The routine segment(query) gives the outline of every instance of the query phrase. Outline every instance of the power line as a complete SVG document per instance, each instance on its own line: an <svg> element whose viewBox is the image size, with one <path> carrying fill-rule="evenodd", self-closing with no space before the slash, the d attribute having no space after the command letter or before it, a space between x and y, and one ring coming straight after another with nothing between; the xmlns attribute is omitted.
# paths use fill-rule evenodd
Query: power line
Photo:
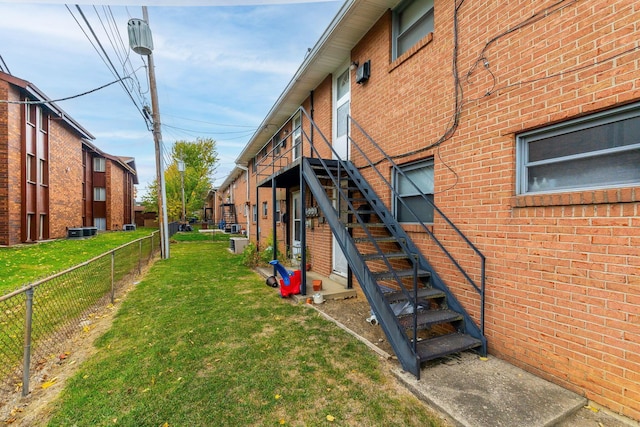
<svg viewBox="0 0 640 427"><path fill-rule="evenodd" d="M18 101L0 100L0 102L10 104L47 104L59 102L77 98L83 96L93 93L119 82L123 79L129 79L129 76L125 76L124 78L116 80L106 84L99 87L79 94L57 99L53 100L37 101Z"/></svg>
<svg viewBox="0 0 640 427"><path fill-rule="evenodd" d="M67 4L65 6L94 48L110 70L117 78L123 88L145 121L148 128L149 124L147 118L140 107L136 102L131 93L123 82L121 77L103 46L79 5L75 5L77 9L96 42L100 48L99 52L82 26L68 6ZM100 53L102 50L102 56Z"/></svg>

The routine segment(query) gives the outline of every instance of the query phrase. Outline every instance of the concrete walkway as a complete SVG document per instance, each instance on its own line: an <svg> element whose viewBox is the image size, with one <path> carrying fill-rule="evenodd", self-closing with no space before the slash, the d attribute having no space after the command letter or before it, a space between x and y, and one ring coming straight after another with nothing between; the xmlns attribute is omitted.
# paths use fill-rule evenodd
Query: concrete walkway
<svg viewBox="0 0 640 427"><path fill-rule="evenodd" d="M585 406L588 402L585 398L526 372L494 357L490 356L485 360L472 353L463 353L439 363L427 364L423 367L419 382L413 375L399 369L394 369L394 374L421 399L448 416L456 425L474 427L532 427L553 426Z"/></svg>

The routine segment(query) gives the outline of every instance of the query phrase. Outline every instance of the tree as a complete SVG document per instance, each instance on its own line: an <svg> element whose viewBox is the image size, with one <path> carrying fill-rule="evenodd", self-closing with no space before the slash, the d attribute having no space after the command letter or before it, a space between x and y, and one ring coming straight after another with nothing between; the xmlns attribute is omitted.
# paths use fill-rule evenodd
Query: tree
<svg viewBox="0 0 640 427"><path fill-rule="evenodd" d="M212 186L212 177L217 167L218 158L214 140L209 138L203 139L199 138L194 141L176 141L172 148L171 155L171 163L165 168L165 185L167 202L167 213L169 221L179 220L182 215L182 187L181 174L178 169L178 161L182 160L185 166L184 177L185 210L187 218L198 214L202 211L207 193ZM148 188L148 192L143 199L143 203L146 209L153 211L157 210L157 179Z"/></svg>

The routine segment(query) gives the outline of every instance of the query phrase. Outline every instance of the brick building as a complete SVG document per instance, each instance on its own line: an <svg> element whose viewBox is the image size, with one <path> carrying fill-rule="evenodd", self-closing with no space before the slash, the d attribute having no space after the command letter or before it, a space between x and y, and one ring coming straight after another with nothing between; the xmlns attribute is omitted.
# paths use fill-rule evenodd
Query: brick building
<svg viewBox="0 0 640 427"><path fill-rule="evenodd" d="M122 230L122 225L133 223L134 185L138 183L134 159L112 156L101 151L91 142L94 138L90 133L52 102L33 84L0 71L0 98L6 102L0 102L0 245L10 245L66 237L68 228L95 226L100 230Z"/></svg>
<svg viewBox="0 0 640 427"><path fill-rule="evenodd" d="M404 368L418 374L419 363L443 354L471 348L497 356L635 420L640 420L640 44L640 6L628 0L498 2L475 0L395 1L347 0L237 159L240 169L218 189L218 194L233 194L236 211L250 205L249 237L264 248L270 240L279 242L280 259L312 258L313 269L327 276L340 277L367 297ZM398 291L413 305L417 323L438 336L434 338L391 311ZM236 190L249 181L250 193ZM441 322L432 315L449 316L458 316ZM447 340L446 351L433 350Z"/></svg>

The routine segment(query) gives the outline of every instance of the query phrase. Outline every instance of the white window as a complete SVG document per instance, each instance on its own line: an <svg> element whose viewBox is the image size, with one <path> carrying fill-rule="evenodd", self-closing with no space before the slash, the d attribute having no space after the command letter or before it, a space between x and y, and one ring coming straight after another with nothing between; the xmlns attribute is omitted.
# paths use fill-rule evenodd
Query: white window
<svg viewBox="0 0 640 427"><path fill-rule="evenodd" d="M27 154L26 157L26 172L25 170L26 180L29 182L36 182L36 161L35 156L31 155L32 154Z"/></svg>
<svg viewBox="0 0 640 427"><path fill-rule="evenodd" d="M410 223L417 223L421 221L424 223L432 223L434 210L432 205L429 201L433 202L434 188L434 164L432 159L427 160L400 166L400 171L396 171L394 175L395 199L394 205L396 218L399 222Z"/></svg>
<svg viewBox="0 0 640 427"><path fill-rule="evenodd" d="M258 212L257 207L256 205L252 205L252 210L253 222L257 222L258 216Z"/></svg>
<svg viewBox="0 0 640 427"><path fill-rule="evenodd" d="M267 202L263 202L262 205L262 215L263 217L267 217L268 215L268 204Z"/></svg>
<svg viewBox="0 0 640 427"><path fill-rule="evenodd" d="M103 187L94 187L94 201L106 201L106 189Z"/></svg>
<svg viewBox="0 0 640 427"><path fill-rule="evenodd" d="M602 188L635 185L640 184L640 118L640 104L634 104L518 135L517 140L517 194Z"/></svg>
<svg viewBox="0 0 640 427"><path fill-rule="evenodd" d="M300 157L302 153L302 132L301 123L302 119L300 111L294 116L292 126L293 128L292 133L293 155L294 160Z"/></svg>
<svg viewBox="0 0 640 427"><path fill-rule="evenodd" d="M94 218L94 225L98 230L102 230L102 231L106 230L106 218Z"/></svg>
<svg viewBox="0 0 640 427"><path fill-rule="evenodd" d="M105 158L95 157L93 161L94 172L105 172L106 170L106 163Z"/></svg>
<svg viewBox="0 0 640 427"><path fill-rule="evenodd" d="M38 182L43 185L48 185L48 172L47 163L44 159L40 159L39 161L38 174Z"/></svg>
<svg viewBox="0 0 640 427"><path fill-rule="evenodd" d="M408 0L401 3L393 12L393 42L392 51L394 60L400 56L421 40L421 39L434 30L434 0Z"/></svg>

